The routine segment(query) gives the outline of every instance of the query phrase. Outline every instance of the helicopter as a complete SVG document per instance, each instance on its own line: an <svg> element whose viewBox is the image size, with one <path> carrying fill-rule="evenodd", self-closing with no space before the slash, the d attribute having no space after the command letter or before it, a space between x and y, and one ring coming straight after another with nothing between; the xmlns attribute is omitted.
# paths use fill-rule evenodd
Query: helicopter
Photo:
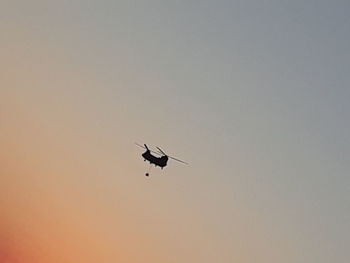
<svg viewBox="0 0 350 263"><path fill-rule="evenodd" d="M158 150L158 152L154 151L149 149L147 145L145 143L143 146L137 143L134 143L138 146L146 150L142 155L142 156L144 159L144 161L148 161L150 164L150 165L154 164L156 167L158 166L162 169L167 166L167 161L168 163L169 158L187 165L188 163L171 156L167 155L163 150L158 147L156 147ZM148 171L145 175L148 176L150 176L149 175ZM158 155L161 157L159 157L155 156ZM153 155L154 154L155 154L157 155Z"/></svg>

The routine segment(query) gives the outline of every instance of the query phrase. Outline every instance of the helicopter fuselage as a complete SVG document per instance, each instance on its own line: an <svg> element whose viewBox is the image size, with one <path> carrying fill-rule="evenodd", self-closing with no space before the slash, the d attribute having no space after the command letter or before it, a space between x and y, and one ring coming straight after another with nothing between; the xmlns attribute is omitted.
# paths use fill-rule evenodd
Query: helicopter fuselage
<svg viewBox="0 0 350 263"><path fill-rule="evenodd" d="M150 164L155 164L153 165L158 166L162 168L163 169L166 165L167 167L168 156L163 156L159 157L152 155L150 151L148 150L142 154L143 159L144 157L145 162L146 160L150 162Z"/></svg>

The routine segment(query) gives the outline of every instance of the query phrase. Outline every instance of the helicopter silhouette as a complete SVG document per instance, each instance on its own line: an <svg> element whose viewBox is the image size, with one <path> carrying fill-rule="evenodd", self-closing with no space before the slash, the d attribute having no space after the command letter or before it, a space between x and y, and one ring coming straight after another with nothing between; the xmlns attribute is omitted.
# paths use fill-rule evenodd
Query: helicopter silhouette
<svg viewBox="0 0 350 263"><path fill-rule="evenodd" d="M162 169L167 166L167 161L168 163L169 158L175 160L184 164L189 164L185 162L174 157L167 155L163 150L158 147L155 148L157 148L159 152L154 151L150 150L146 144L143 145L143 146L137 143L134 143L138 146L146 150L142 155L142 156L144 159L144 161L148 161L150 164L150 165L154 164L156 167L158 166ZM148 176L150 176L149 175L148 171L145 175ZM159 157L155 156L158 155L161 157ZM153 155L154 154L155 154L157 155Z"/></svg>

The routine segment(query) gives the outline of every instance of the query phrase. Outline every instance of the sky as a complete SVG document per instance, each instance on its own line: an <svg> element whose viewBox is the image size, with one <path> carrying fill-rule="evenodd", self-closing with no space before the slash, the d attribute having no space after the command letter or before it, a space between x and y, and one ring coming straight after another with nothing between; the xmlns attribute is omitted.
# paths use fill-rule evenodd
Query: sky
<svg viewBox="0 0 350 263"><path fill-rule="evenodd" d="M33 1L1 0L0 5L0 238L0 261L8 263L179 262L227 262L248 263L257 262L344 263L349 261L350 227L350 103L350 34L349 2L340 0L280 1L274 0L132 1L91 0ZM191 163L187 166L171 161L164 170L152 168L149 178L144 176L149 167L141 158L142 150L135 146L135 142L161 147L167 153Z"/></svg>

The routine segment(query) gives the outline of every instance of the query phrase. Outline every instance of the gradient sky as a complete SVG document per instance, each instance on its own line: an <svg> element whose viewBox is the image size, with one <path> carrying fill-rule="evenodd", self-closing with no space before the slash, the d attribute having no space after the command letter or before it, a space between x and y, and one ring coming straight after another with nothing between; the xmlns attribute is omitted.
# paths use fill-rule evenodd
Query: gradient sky
<svg viewBox="0 0 350 263"><path fill-rule="evenodd" d="M132 1L92 0L30 1L2 0L0 4L0 233L0 261L8 263L178 262L225 262L344 263L349 261L350 227L350 71L350 1L301 0L195 1ZM165 170L153 169L149 178L143 176L147 169L134 142L148 143L189 162L189 167L171 161Z"/></svg>

